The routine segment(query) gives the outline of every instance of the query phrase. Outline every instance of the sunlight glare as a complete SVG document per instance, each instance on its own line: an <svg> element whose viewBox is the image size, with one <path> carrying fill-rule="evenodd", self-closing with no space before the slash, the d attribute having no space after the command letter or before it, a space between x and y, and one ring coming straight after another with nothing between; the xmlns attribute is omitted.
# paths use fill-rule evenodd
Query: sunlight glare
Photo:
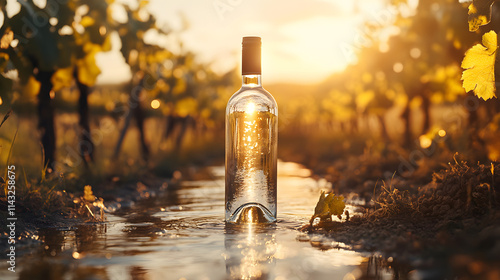
<svg viewBox="0 0 500 280"><path fill-rule="evenodd" d="M251 103L248 104L246 109L246 113L249 114L254 114L255 110L255 104L251 102Z"/></svg>
<svg viewBox="0 0 500 280"><path fill-rule="evenodd" d="M398 62L394 64L393 67L393 71L397 73L398 73L402 72L404 67L402 63Z"/></svg>
<svg viewBox="0 0 500 280"><path fill-rule="evenodd" d="M317 81L322 73L329 73L342 70L355 58L350 56L350 51L355 50L357 46L353 42L357 35L362 34L356 27L356 19L344 15L337 17L318 16L302 19L298 19L282 25L277 31L275 32L287 40L280 41L274 40L263 40L262 66L266 74L266 79L278 80L293 77L300 80L299 82L313 81ZM307 69L307 71L297 71L297 67ZM299 72L300 76L296 77Z"/></svg>
<svg viewBox="0 0 500 280"><path fill-rule="evenodd" d="M99 32L101 36L102 36L106 35L107 31L106 27L105 26L101 26L99 29Z"/></svg>
<svg viewBox="0 0 500 280"><path fill-rule="evenodd" d="M421 135L419 138L420 146L425 149L428 148L432 145L432 140L425 135Z"/></svg>
<svg viewBox="0 0 500 280"><path fill-rule="evenodd" d="M412 48L410 51L410 56L415 59L419 58L421 55L421 50L418 48Z"/></svg>
<svg viewBox="0 0 500 280"><path fill-rule="evenodd" d="M51 17L49 20L50 25L53 26L57 25L58 21L59 20L55 17Z"/></svg>
<svg viewBox="0 0 500 280"><path fill-rule="evenodd" d="M109 5L109 9L111 9L111 16L113 20L119 23L126 23L128 19L128 15L127 12L123 6L116 3L111 3L113 4Z"/></svg>
<svg viewBox="0 0 500 280"><path fill-rule="evenodd" d="M45 8L47 4L47 0L33 0L33 2L35 5L41 9L44 9Z"/></svg>
<svg viewBox="0 0 500 280"><path fill-rule="evenodd" d="M253 211L255 210L251 209L250 209L247 214L247 219L250 223L251 224L255 222L253 218Z"/></svg>
<svg viewBox="0 0 500 280"><path fill-rule="evenodd" d="M160 106L160 101L157 99L155 99L151 101L151 108L156 109L158 109Z"/></svg>
<svg viewBox="0 0 500 280"><path fill-rule="evenodd" d="M8 1L7 2L6 9L7 13L7 17L9 17L9 18L18 13L19 13L20 9L21 9L21 5L18 1L12 0Z"/></svg>

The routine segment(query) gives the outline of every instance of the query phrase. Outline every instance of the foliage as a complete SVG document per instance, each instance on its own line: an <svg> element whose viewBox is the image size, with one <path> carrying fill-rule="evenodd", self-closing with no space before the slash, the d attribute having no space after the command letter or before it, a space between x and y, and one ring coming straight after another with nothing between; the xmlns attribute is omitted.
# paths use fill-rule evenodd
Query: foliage
<svg viewBox="0 0 500 280"><path fill-rule="evenodd" d="M319 200L315 208L314 214L311 218L310 222L311 226L315 218L320 218L320 221L327 221L332 219L332 215L336 215L340 220L344 210L345 206L344 197L342 196L337 196L332 193L326 195L324 191L320 195Z"/></svg>
<svg viewBox="0 0 500 280"><path fill-rule="evenodd" d="M97 52L110 50L110 42L109 37L106 33L109 27L107 19L108 1L81 1L75 0L63 4L53 0L48 0L44 7L40 7L32 1L22 1L20 12L8 18L5 9L2 10L5 17L4 23L1 28L4 34L13 33L17 45L7 44L2 45L7 46L3 51L9 55L10 69L16 69L23 84L27 82L32 74L36 79L38 71L63 71L58 74L58 79L52 79L56 90L68 85L73 78L73 71L68 71L69 66L78 73L77 78L83 83L89 86L93 85L97 76L100 72L96 65L95 56Z"/></svg>
<svg viewBox="0 0 500 280"><path fill-rule="evenodd" d="M473 91L480 98L487 100L496 96L495 77L495 60L497 53L497 35L495 31L491 30L483 35L483 45L477 44L467 51L462 63L462 68L465 69L462 76L463 86L467 91ZM497 0L474 0L469 6L468 19L470 31L477 31L481 26L486 25L491 21L491 11L493 3Z"/></svg>
<svg viewBox="0 0 500 280"><path fill-rule="evenodd" d="M493 30L483 35L483 44L478 44L467 51L461 66L465 69L462 76L463 84L464 88L468 91L473 91L480 98L487 100L496 96L495 91L495 77L494 70L496 53L498 48L497 43L497 35Z"/></svg>
<svg viewBox="0 0 500 280"><path fill-rule="evenodd" d="M45 4L34 1L18 1L22 7L17 14L11 15L7 13L4 5L0 5L5 20L0 27L1 46L0 51L0 74L1 102L7 102L12 104L16 96L29 97L19 99L25 104L43 91L48 104L53 103L50 99L56 98L60 95L77 90L86 92L79 101L85 100L90 87L94 86L101 71L96 62L96 54L111 50L111 37L118 35L121 41L121 52L133 75L129 88L124 91L129 93L140 87L141 98L132 97L130 108L137 108L136 99L143 103L155 100L161 105L156 112L164 116L171 116L194 123L193 127L215 127L218 119L219 121L229 93L228 88L233 91L233 71L223 77L213 73L208 66L198 63L195 54L185 51L179 42L181 52L173 53L153 40L146 40L147 34L154 34L158 38L168 36L172 37L176 36L172 30L158 27L156 19L148 9L148 1L138 1L138 6L112 1L93 0L89 1L75 0L66 1L48 0ZM119 113L126 101L111 98L105 94L97 97L94 94L88 98L91 105L104 106L108 112ZM117 9L124 11L127 19L122 21L112 18ZM84 131L89 130L91 126L85 124L87 117L79 121ZM51 133L48 129L41 123L41 131ZM16 83L15 71L18 75L20 88ZM15 93L12 91L12 84L16 84ZM82 134L82 140L91 141ZM96 100L103 100L100 104L93 103ZM12 70L11 75L3 75ZM42 108L52 107L45 104ZM47 145L42 141L45 149Z"/></svg>
<svg viewBox="0 0 500 280"><path fill-rule="evenodd" d="M351 49L357 56L357 62L347 67L343 72L333 74L315 88L298 89L282 88L283 98L278 90L270 89L274 96L276 92L281 112L280 118L285 120L281 131L290 130L290 133L321 133L325 131L350 135L366 132L380 138L387 147L401 139L395 139L392 135L399 137L404 133L391 134L399 124L397 118L388 119L388 112L395 108L404 110L399 115L409 136L403 143L413 145L415 137L411 135L418 129L418 135L427 133L437 118L431 115L431 108L445 105L460 104L467 98L460 79L461 73L460 62L463 58L463 53L477 41L478 35L467 31L467 12L463 4L453 0L441 0L437 1L421 0L411 14L401 12L400 5L407 5L406 1L392 1L393 16L383 21L369 21L362 30L363 44L357 43L350 45ZM411 118L415 109L421 110L426 123L422 126ZM304 91L312 94L303 95ZM298 93L290 94L292 90Z"/></svg>
<svg viewBox="0 0 500 280"><path fill-rule="evenodd" d="M468 20L469 24L469 31L477 31L480 26L488 24L491 20L491 8L493 4L496 0L475 0L469 5L468 12L469 16Z"/></svg>

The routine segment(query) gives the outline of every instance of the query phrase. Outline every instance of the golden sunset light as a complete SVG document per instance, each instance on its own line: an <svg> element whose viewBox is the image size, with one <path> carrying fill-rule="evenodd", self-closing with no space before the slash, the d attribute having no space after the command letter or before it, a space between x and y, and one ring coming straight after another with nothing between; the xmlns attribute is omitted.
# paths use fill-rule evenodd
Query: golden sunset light
<svg viewBox="0 0 500 280"><path fill-rule="evenodd" d="M500 21L500 0L64 0L0 0L0 219L3 226L0 232L0 280L105 279L252 279L275 280L302 279L461 279L500 279L500 107L497 88L500 83L499 43Z"/></svg>
<svg viewBox="0 0 500 280"><path fill-rule="evenodd" d="M307 8L302 5L303 1L266 1L262 0L252 1L228 1L222 0L206 1L198 0L181 2L173 1L152 0L147 9L158 18L160 26L167 26L175 30L186 28L182 33L173 35L168 38L158 38L150 37L151 40L180 51L175 42L182 38L184 50L198 52L200 61L210 64L213 69L219 73L223 73L239 65L238 42L242 36L259 34L266 43L262 49L263 65L267 83L285 82L291 79L298 83L308 84L318 82L328 77L331 73L341 71L350 63L356 61L357 52L365 44L367 32L362 24L368 20L382 26L394 20L394 12L383 5L385 0L376 0L347 2L338 0L318 0L308 1ZM124 69L110 69L106 65L126 64L118 55L119 46L109 53L100 54L102 71L99 81L104 82L116 79L129 79L130 73ZM416 4L411 0L407 9L411 11ZM116 2L130 3L134 7L134 1L121 0ZM284 5L289 8L282 9Z"/></svg>

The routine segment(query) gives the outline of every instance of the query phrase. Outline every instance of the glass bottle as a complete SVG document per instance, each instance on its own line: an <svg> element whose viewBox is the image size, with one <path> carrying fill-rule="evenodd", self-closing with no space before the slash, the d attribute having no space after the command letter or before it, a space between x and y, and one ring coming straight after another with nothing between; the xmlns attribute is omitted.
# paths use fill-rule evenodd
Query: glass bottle
<svg viewBox="0 0 500 280"><path fill-rule="evenodd" d="M277 207L277 154L278 110L276 102L272 96L261 86L261 37L244 37L242 52L242 87L229 99L226 110L225 183L225 221L231 223L270 223L276 221Z"/></svg>

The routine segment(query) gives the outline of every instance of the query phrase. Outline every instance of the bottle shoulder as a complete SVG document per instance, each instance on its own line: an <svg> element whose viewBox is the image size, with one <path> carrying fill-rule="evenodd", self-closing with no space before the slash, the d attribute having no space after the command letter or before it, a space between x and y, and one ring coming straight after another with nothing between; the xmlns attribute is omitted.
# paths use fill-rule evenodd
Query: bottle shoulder
<svg viewBox="0 0 500 280"><path fill-rule="evenodd" d="M253 104L271 108L277 112L277 104L273 96L267 91L262 87L243 87L232 95L227 104L227 108L234 107L241 107L237 105L247 106L245 104L249 103L253 103Z"/></svg>

